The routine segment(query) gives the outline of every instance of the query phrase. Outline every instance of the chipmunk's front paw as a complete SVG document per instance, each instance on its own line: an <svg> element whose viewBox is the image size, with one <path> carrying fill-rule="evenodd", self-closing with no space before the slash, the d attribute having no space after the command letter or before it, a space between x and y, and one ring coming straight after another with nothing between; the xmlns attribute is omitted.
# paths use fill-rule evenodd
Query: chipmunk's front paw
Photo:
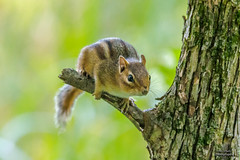
<svg viewBox="0 0 240 160"><path fill-rule="evenodd" d="M127 97L125 100L124 98L121 104L121 113L126 113L128 110L130 105L134 105L134 99L130 98L128 99Z"/></svg>
<svg viewBox="0 0 240 160"><path fill-rule="evenodd" d="M97 101L98 100L101 98L102 92L95 92L91 95L93 95Z"/></svg>
<svg viewBox="0 0 240 160"><path fill-rule="evenodd" d="M78 70L79 73L84 76L88 78L90 78L90 76L86 71L82 70Z"/></svg>

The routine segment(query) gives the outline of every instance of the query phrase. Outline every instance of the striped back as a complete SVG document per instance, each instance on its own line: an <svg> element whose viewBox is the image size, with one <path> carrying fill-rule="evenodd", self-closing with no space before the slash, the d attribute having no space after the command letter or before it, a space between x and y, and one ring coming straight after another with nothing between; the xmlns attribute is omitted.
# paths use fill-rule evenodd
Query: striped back
<svg viewBox="0 0 240 160"><path fill-rule="evenodd" d="M98 57L103 60L104 59L106 59L111 58L112 60L117 62L120 55L121 55L126 59L135 59L139 61L139 57L134 47L130 44L118 38L104 38L106 39L102 39L95 43L91 45L90 46L90 47L94 47L96 49Z"/></svg>

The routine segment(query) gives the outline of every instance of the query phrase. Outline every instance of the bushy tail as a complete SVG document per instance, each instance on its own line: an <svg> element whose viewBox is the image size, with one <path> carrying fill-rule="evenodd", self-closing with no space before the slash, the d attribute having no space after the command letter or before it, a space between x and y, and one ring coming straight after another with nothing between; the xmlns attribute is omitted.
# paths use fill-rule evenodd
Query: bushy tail
<svg viewBox="0 0 240 160"><path fill-rule="evenodd" d="M55 120L57 127L62 128L60 129L65 129L67 122L70 118L71 114L74 104L74 103L77 98L83 91L72 86L67 84L65 84L56 95L55 98Z"/></svg>

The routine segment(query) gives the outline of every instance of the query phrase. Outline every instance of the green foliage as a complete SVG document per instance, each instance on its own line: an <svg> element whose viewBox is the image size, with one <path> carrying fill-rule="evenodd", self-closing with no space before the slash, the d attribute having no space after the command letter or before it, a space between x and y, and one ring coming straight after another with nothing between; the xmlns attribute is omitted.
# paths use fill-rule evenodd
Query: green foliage
<svg viewBox="0 0 240 160"><path fill-rule="evenodd" d="M105 37L119 37L129 42L142 54L146 56L148 69L152 75L152 93L142 98L137 98L137 104L143 109L155 106L154 98L159 97L166 91L173 80L181 45L181 34L183 26L182 15L186 14L187 0L171 0L167 1L161 0L145 1L135 0L131 1L91 0L71 0L67 1L47 0L38 1L24 0L19 1L3 0L0 3L0 72L1 81L0 100L0 159L7 160L49 159L68 160L82 159L87 160L103 160L112 159L116 160L131 159L148 159L146 144L141 135L133 125L120 113L103 101L95 101L91 95L87 94L80 97L74 110L73 117L68 126L66 132L60 135L54 125L54 96L56 92L63 84L57 77L62 69L68 67L75 67L78 54L82 47Z"/></svg>

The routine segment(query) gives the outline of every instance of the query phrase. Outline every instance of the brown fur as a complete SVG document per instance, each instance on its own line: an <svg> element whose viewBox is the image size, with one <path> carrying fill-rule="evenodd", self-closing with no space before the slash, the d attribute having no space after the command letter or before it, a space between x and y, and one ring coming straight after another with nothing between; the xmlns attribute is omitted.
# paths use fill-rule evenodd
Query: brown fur
<svg viewBox="0 0 240 160"><path fill-rule="evenodd" d="M133 46L126 42L118 38L106 38L99 41L91 45L84 47L80 52L77 64L77 70L80 74L87 75L95 79L95 91L93 94L96 99L100 99L102 92L107 92L113 95L127 99L126 102L128 101L129 96L139 95L138 96L144 95L148 92L150 83L149 75L145 67L146 61L145 57L141 54L141 61L139 56ZM57 121L59 125L65 125L67 117L70 115L74 102L78 95L82 93L82 91L66 84L60 91L56 98ZM134 81L132 82L127 79L129 75L133 76Z"/></svg>

